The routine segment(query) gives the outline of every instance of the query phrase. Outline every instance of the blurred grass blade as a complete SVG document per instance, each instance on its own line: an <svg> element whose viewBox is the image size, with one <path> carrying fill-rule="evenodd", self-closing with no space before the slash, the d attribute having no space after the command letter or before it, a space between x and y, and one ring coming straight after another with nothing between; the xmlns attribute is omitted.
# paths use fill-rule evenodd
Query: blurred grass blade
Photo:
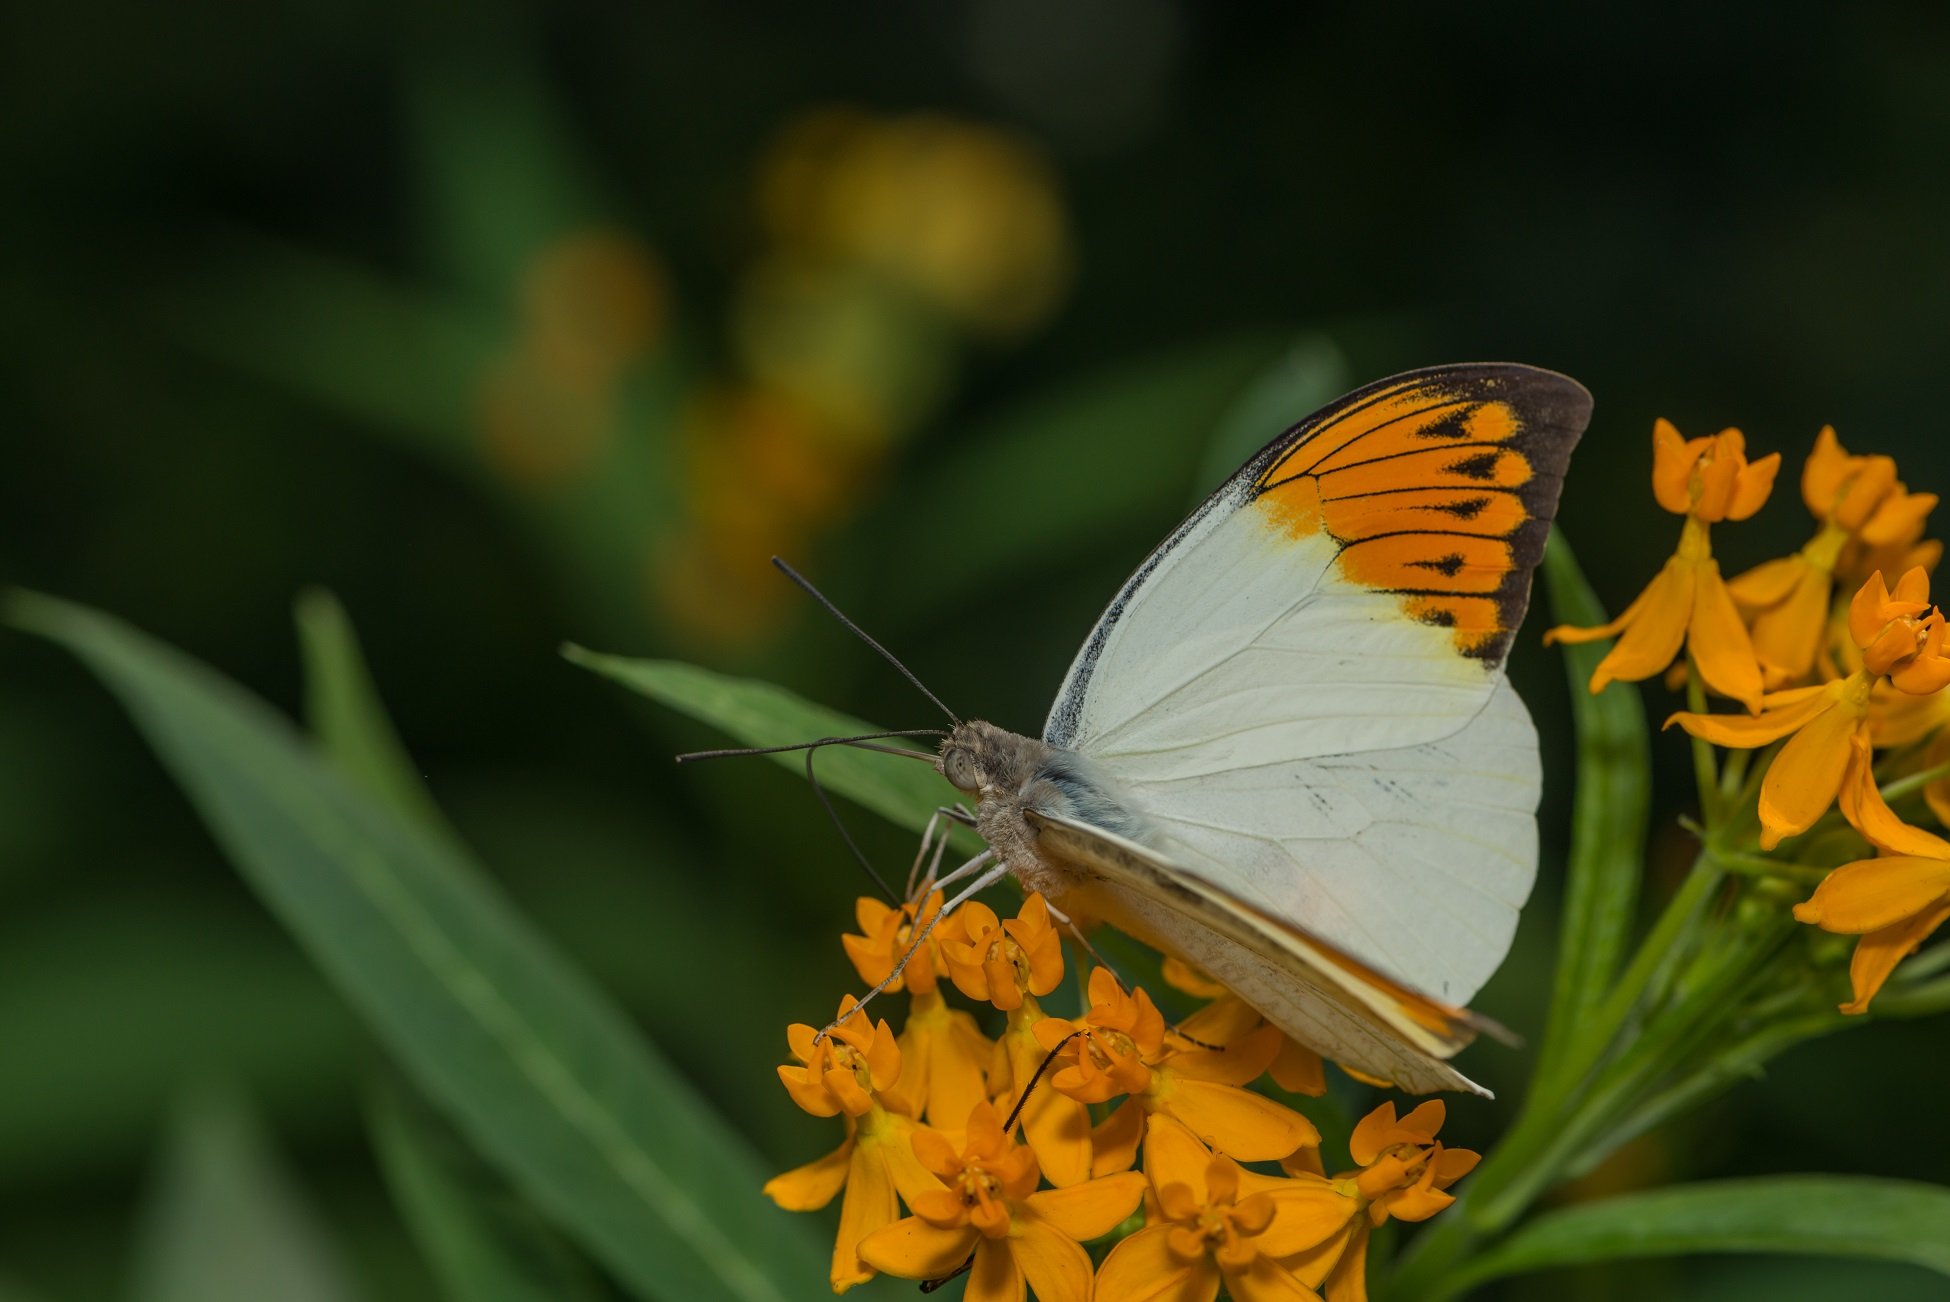
<svg viewBox="0 0 1950 1302"><path fill-rule="evenodd" d="M642 1297L755 1302L823 1296L827 1262L812 1236L758 1193L766 1173L739 1137L634 1031L620 1013L521 920L468 860L439 838L367 796L317 757L272 710L216 674L110 618L59 600L21 594L7 607L11 621L66 646L97 672L122 700L245 877L371 1025L421 1090L544 1211ZM696 996L708 994L709 973L700 973Z"/></svg>
<svg viewBox="0 0 1950 1302"><path fill-rule="evenodd" d="M388 1188L447 1296L453 1302L596 1302L606 1294L586 1266L426 1104L399 1081L387 1079L372 1089L367 1108L368 1124Z"/></svg>
<svg viewBox="0 0 1950 1302"><path fill-rule="evenodd" d="M920 624L996 576L1051 563L1117 539L1119 526L1139 526L1146 532L1181 515L1210 435L1231 405L1281 350L1278 336L1252 335L1199 344L1119 366L1000 412L942 440L949 454L910 485L876 522L885 544L877 553L884 586L902 595L898 617ZM977 547L968 528L916 529L912 512L953 503L1006 504L1008 528L982 529Z"/></svg>
<svg viewBox="0 0 1950 1302"><path fill-rule="evenodd" d="M1206 495L1279 434L1326 405L1352 387L1347 359L1329 336L1317 333L1302 336L1263 369L1229 405L1207 445L1190 493L1189 505L1195 507Z"/></svg>
<svg viewBox="0 0 1950 1302"><path fill-rule="evenodd" d="M239 1099L227 1094L204 1094L185 1101L170 1120L158 1171L150 1193L130 1291L133 1302L351 1302L366 1295L355 1287L335 1245L282 1168L258 1122Z"/></svg>
<svg viewBox="0 0 1950 1302"><path fill-rule="evenodd" d="M333 594L316 588L301 595L294 611L304 664L305 718L321 749L345 776L407 817L457 841L385 713L348 616Z"/></svg>
<svg viewBox="0 0 1950 1302"><path fill-rule="evenodd" d="M1606 641L1564 648L1577 741L1577 777L1558 964L1534 1093L1552 1089L1573 1031L1597 1006L1617 974L1634 919L1643 864L1651 768L1649 737L1641 700L1631 684L1614 683L1595 696L1587 688L1593 670L1612 644ZM1591 627L1606 622L1605 611L1588 585L1562 533L1553 530L1541 567L1556 622Z"/></svg>
<svg viewBox="0 0 1950 1302"><path fill-rule="evenodd" d="M1918 1182L1842 1176L1773 1176L1759 1179L1715 1181L1621 1196L1546 1213L1442 1283L1431 1302L1464 1296L1471 1289L1490 1280L1547 1269L1627 1259L1699 1253L1773 1253L1831 1256L1907 1263L1950 1276L1950 1190Z"/></svg>
<svg viewBox="0 0 1950 1302"><path fill-rule="evenodd" d="M623 658L568 645L563 652L569 660L723 731L738 745L755 747L790 744L877 731L877 726L817 705L781 687L764 681L732 677L682 662ZM898 825L919 833L937 808L958 794L930 766L893 756L835 746L820 751L818 774L821 787L846 796ZM803 774L804 752L787 752L766 757ZM967 829L957 828L956 844L974 848L980 844Z"/></svg>

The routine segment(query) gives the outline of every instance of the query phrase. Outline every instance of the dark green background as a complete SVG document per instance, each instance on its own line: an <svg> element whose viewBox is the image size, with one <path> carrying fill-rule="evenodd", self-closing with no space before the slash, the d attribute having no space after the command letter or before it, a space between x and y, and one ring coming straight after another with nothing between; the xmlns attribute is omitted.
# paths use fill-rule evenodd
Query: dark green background
<svg viewBox="0 0 1950 1302"><path fill-rule="evenodd" d="M1933 7L1776 6L1599 17L1545 5L1315 12L1004 3L737 8L146 5L12 6L0 20L0 432L0 577L118 611L292 709L300 697L289 602L305 584L329 585L348 605L402 731L452 815L511 890L782 1167L831 1145L831 1127L797 1115L772 1079L785 1021L818 1019L851 979L836 942L860 882L802 784L761 764L675 772L669 754L710 739L560 661L564 638L627 654L686 654L769 676L891 727L936 722L895 675L806 610L766 644L702 649L561 543L572 522L520 509L326 381L292 383L294 357L440 422L443 360L401 351L337 357L331 307L264 293L265 251L389 283L491 339L506 336L521 259L580 219L628 228L664 258L675 301L670 367L685 375L723 368L728 300L757 243L751 168L781 125L812 105L938 111L1006 128L1048 151L1072 225L1077 278L1054 320L1015 346L967 350L951 401L895 453L872 504L798 558L959 710L1030 730L1107 593L1210 480L1048 455L1020 491L914 494L982 456L981 436L1026 401L1094 376L1123 384L1201 349L1238 392L1294 338L1331 340L1355 382L1438 361L1512 358L1570 372L1598 399L1560 514L1601 594L1620 604L1656 569L1677 531L1646 491L1651 419L1664 414L1692 435L1735 423L1790 466L1761 520L1719 532L1729 571L1799 545L1808 526L1790 481L1818 426L1833 421L1852 450L1892 452L1914 489L1950 487L1940 402L1950 264L1950 19ZM418 1298L428 1286L379 1184L357 1109L377 1051L241 885L102 691L50 649L6 636L0 658L0 1278L55 1302L129 1296L149 1169L176 1099L210 1081L245 1091L377 1298ZM1872 1026L1804 1049L1614 1171L1616 1184L1783 1170L1943 1177L1942 1025ZM1479 1004L1523 1032L1540 1027L1564 817L1565 708L1557 668L1527 634L1515 667L1550 757L1542 883L1511 962ZM1931 1295L1920 1275L1698 1261L1577 1279L1577 1297L1825 1297L1846 1278L1890 1298ZM987 564L984 551L1025 517L1102 494L1131 505L1033 563ZM1683 865L1684 755L1667 739L1653 875ZM1458 1140L1488 1143L1506 1108L1470 1100L1451 1108ZM1525 1055L1485 1044L1467 1065L1515 1094ZM458 84L479 108L429 133L425 97ZM617 499L649 518L668 509L671 484L646 482ZM909 839L862 827L875 857L896 863ZM1197 448L1214 438L1223 405L1181 435ZM1558 1279L1511 1296L1564 1296Z"/></svg>

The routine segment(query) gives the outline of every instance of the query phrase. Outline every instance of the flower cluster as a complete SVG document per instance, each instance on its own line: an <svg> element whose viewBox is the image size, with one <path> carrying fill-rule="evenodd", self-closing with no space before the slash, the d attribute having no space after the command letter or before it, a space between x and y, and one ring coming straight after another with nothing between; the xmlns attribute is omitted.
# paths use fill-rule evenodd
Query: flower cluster
<svg viewBox="0 0 1950 1302"><path fill-rule="evenodd" d="M1746 781L1759 849L1799 863L1797 850L1838 820L1850 831L1853 857L1823 877L1793 916L1827 931L1859 937L1850 973L1854 994L1841 1011L1863 1013L1899 963L1950 916L1950 843L1911 821L1950 814L1943 764L1950 759L1950 630L1930 598L1930 575L1942 546L1922 537L1936 495L1908 491L1890 457L1850 455L1830 428L1823 428L1804 467L1800 489L1816 531L1801 550L1724 582L1708 545L1709 524L1749 518L1767 501L1779 454L1749 462L1738 430L1687 441L1662 420L1655 426L1653 488L1660 505L1687 518L1676 555L1618 619L1596 628L1554 628L1546 638L1572 643L1617 636L1589 683L1594 693L1613 680L1636 681L1666 672L1696 680L1694 707L1667 720L1701 741L1736 752L1765 752L1751 780L1745 759L1735 771ZM1706 690L1736 701L1745 712L1710 713L1703 709ZM1901 792L1912 813L1892 809L1884 788Z"/></svg>
<svg viewBox="0 0 1950 1302"><path fill-rule="evenodd" d="M844 1194L830 1280L837 1293L880 1273L933 1282L967 1273L966 1297L984 1302L1033 1295L1045 1302L1156 1295L1210 1302L1223 1286L1239 1302L1331 1296L1338 1302L1364 1298L1368 1232L1388 1219L1422 1221L1453 1201L1445 1190L1475 1165L1477 1155L1440 1144L1443 1104L1427 1102L1402 1118L1386 1103L1357 1125L1350 1143L1351 1168L1328 1177L1318 1129L1294 1108L1250 1087L1267 1076L1289 1093L1323 1094L1322 1062L1229 991L1174 960L1165 965L1166 982L1207 1003L1173 1027L1148 994L1100 966L1088 973L1088 1006L1072 1017L1052 1016L1041 1005L1064 983L1064 940L1044 899L1032 894L1009 920L973 900L941 919L942 894L898 908L862 898L844 948L862 980L876 986L907 960L887 989L909 995L901 1033L843 999L839 1019L824 1035L802 1023L787 1031L794 1062L777 1070L792 1100L813 1116L842 1118L846 1136L837 1151L768 1182L766 1192L784 1208L811 1211ZM990 1011L993 1040L972 1011L948 1006L944 985Z"/></svg>

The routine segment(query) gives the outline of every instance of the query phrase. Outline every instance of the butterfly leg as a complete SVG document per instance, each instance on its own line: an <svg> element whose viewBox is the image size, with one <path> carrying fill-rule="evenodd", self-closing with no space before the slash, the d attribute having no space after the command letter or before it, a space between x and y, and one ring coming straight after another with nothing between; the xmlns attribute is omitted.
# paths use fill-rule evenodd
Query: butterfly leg
<svg viewBox="0 0 1950 1302"><path fill-rule="evenodd" d="M1045 899L1045 905L1051 918L1066 929L1072 939L1095 965L1109 971L1122 989L1128 993L1130 988L1117 971L1091 944L1080 927L1072 918Z"/></svg>
<svg viewBox="0 0 1950 1302"><path fill-rule="evenodd" d="M995 852L986 850L944 877L942 883L977 874L975 879L930 915L887 975L843 1014L825 1026L814 1038L817 1043L866 1005L875 996L883 992L897 980L912 957L928 939L939 921L976 894L994 884L1009 873L1009 866L1003 862L992 862Z"/></svg>
<svg viewBox="0 0 1950 1302"><path fill-rule="evenodd" d="M920 848L910 872L907 889L907 901L916 905L944 883L936 877L948 843L949 828L941 825L942 818L972 827L976 822L973 813L961 805L937 807L924 833ZM926 876L917 881L922 860L927 858L931 841L933 852Z"/></svg>

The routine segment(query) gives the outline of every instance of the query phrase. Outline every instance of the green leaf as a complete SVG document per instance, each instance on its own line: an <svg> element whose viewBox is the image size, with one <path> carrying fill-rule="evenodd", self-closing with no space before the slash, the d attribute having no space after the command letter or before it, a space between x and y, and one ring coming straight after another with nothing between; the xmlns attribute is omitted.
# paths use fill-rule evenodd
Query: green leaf
<svg viewBox="0 0 1950 1302"><path fill-rule="evenodd" d="M402 1084L388 1079L372 1090L367 1111L369 1127L388 1187L447 1296L457 1302L590 1302L603 1296L600 1284L572 1252L426 1104Z"/></svg>
<svg viewBox="0 0 1950 1302"><path fill-rule="evenodd" d="M1443 1281L1433 1301L1459 1297L1488 1280L1547 1269L1609 1261L1697 1253L1774 1253L1831 1256L1906 1263L1950 1276L1950 1190L1924 1183L1861 1177L1807 1175L1707 1182L1617 1197L1555 1211L1537 1218L1499 1246Z"/></svg>
<svg viewBox="0 0 1950 1302"><path fill-rule="evenodd" d="M1348 360L1327 334L1311 334L1300 337L1256 377L1231 403L1206 447L1198 475L1194 503L1223 481L1276 436L1350 389Z"/></svg>
<svg viewBox="0 0 1950 1302"><path fill-rule="evenodd" d="M370 1024L418 1087L537 1205L642 1297L763 1302L825 1295L826 1256L805 1228L761 1197L764 1170L737 1134L634 1031L620 1013L517 915L475 866L443 839L361 792L310 750L281 716L211 671L102 614L49 598L17 594L7 608L11 621L72 649L114 689L251 885Z"/></svg>
<svg viewBox="0 0 1950 1302"><path fill-rule="evenodd" d="M339 601L327 591L311 590L301 596L294 611L305 668L305 717L321 749L342 774L403 815L458 842L389 721L369 673L351 623Z"/></svg>
<svg viewBox="0 0 1950 1302"><path fill-rule="evenodd" d="M334 1244L282 1167L254 1116L233 1096L207 1093L188 1100L173 1116L145 1215L130 1297L139 1302L352 1302L361 1297Z"/></svg>
<svg viewBox="0 0 1950 1302"><path fill-rule="evenodd" d="M880 731L875 726L808 701L786 689L764 681L729 676L682 662L634 659L601 654L571 645L564 648L564 655L573 662L717 728L742 745L759 747L791 744ZM822 787L844 795L898 825L921 832L936 809L958 794L927 763L836 745L820 752L818 775ZM803 774L806 761L804 752L792 751L767 757ZM956 827L952 843L972 853L981 845L967 828ZM932 752L914 751L915 756L932 760Z"/></svg>
<svg viewBox="0 0 1950 1302"><path fill-rule="evenodd" d="M1534 1087L1538 1093L1554 1087L1575 1028L1596 1009L1616 976L1633 924L1643 866L1651 768L1649 736L1641 702L1632 685L1614 682L1594 696L1587 688L1593 670L1611 644L1606 641L1564 648L1577 740L1577 778L1559 955L1551 1007ZM1541 567L1554 615L1560 623L1591 627L1606 622L1605 611L1585 580L1561 532L1553 531Z"/></svg>

